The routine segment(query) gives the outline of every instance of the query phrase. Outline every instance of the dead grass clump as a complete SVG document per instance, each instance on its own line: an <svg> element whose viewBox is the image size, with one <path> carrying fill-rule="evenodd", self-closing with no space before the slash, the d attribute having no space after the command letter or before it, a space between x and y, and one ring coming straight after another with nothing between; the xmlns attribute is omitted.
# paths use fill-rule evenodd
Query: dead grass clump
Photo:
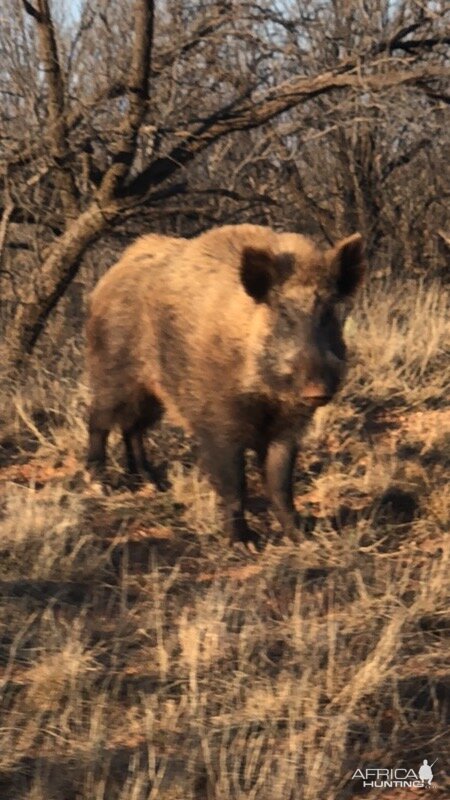
<svg viewBox="0 0 450 800"><path fill-rule="evenodd" d="M0 550L2 554L1 576L5 578L20 578L45 580L53 578L62 580L67 576L73 577L79 564L82 574L86 575L87 554L92 552L92 533L80 530L80 520L83 506L80 496L66 491L63 485L51 483L38 490L32 479L27 486L6 481L2 487L2 512ZM94 569L100 567L100 561L97 555L91 565Z"/></svg>
<svg viewBox="0 0 450 800"><path fill-rule="evenodd" d="M437 283L429 285L423 282L410 282L406 291L404 283L388 284L375 288L371 286L365 293L347 328L347 338L357 352L357 362L351 379L345 389L346 398L356 393L370 399L372 403L378 402L389 405L406 402L409 408L435 401L440 402L448 384L450 368L448 357L450 350L449 297L442 285Z"/></svg>

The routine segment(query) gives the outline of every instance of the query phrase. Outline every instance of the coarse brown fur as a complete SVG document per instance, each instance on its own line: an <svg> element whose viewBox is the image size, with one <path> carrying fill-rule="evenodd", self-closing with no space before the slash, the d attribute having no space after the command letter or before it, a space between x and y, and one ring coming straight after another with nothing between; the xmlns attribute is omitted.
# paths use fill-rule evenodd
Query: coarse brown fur
<svg viewBox="0 0 450 800"><path fill-rule="evenodd" d="M152 235L144 236L125 251L120 261L102 278L90 297L90 312L87 325L88 361L93 397L90 419L90 449L88 459L91 465L104 465L108 431L116 424L122 428L130 470L138 472L148 469L141 434L158 420L164 411L199 439L204 464L226 503L226 526L232 538L252 539L244 517L245 490L244 449L254 448L266 473L267 487L278 517L287 532L293 528L292 476L297 440L317 406L329 401L343 377L345 350L335 306L353 293L362 278L363 266L361 239L355 234L328 251L321 251L310 239L294 233L277 233L269 228L247 224L214 229L191 240Z"/></svg>

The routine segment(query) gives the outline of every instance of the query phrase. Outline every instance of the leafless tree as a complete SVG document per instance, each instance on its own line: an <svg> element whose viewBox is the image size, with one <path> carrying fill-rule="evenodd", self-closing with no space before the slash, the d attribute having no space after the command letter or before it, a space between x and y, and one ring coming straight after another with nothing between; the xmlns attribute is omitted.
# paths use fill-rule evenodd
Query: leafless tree
<svg viewBox="0 0 450 800"><path fill-rule="evenodd" d="M412 264L425 254L432 257L429 230L445 229L445 135L443 120L450 99L445 91L449 39L444 2L390 3L385 0L284 1L185 3L173 0L156 9L150 0L86 0L74 18L67 3L52 6L49 0L5 0L2 16L0 135L2 139L2 207L0 211L0 251L4 276L17 290L17 301L12 306L6 330L10 363L22 367L53 311L76 275L88 249L112 231L126 231L131 226L191 233L212 223L250 219L321 232L327 239L360 227L373 250L388 260L400 259ZM32 264L25 276L20 273L19 248L27 250ZM16 239L10 234L14 225L24 233Z"/></svg>

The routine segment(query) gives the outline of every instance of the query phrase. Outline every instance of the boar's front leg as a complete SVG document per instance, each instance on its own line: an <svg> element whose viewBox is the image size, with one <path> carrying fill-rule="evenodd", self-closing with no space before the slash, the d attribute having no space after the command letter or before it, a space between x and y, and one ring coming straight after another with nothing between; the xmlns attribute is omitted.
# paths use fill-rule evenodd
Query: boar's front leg
<svg viewBox="0 0 450 800"><path fill-rule="evenodd" d="M248 527L245 517L246 485L244 448L233 442L203 434L200 437L201 460L203 468L209 475L223 501L225 518L225 530L232 544L238 542L259 544L259 536Z"/></svg>
<svg viewBox="0 0 450 800"><path fill-rule="evenodd" d="M270 441L267 449L264 464L267 489L268 494L273 506L274 512L283 529L284 535L292 535L296 529L296 517L293 499L293 476L298 446L287 436Z"/></svg>

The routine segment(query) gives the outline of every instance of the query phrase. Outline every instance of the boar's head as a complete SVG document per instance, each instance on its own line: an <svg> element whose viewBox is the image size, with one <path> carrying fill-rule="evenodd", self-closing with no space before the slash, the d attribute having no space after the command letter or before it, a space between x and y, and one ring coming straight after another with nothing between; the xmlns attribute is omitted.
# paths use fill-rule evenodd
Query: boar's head
<svg viewBox="0 0 450 800"><path fill-rule="evenodd" d="M251 354L259 385L264 385L264 391L290 406L303 406L313 409L328 402L339 388L345 369L346 348L343 340L342 327L345 310L362 279L364 271L363 241L358 233L342 240L333 248L323 251L315 247L311 241L295 234L279 234L277 252L251 247L243 248L241 266L241 279L245 290L259 306L264 322L256 351Z"/></svg>

